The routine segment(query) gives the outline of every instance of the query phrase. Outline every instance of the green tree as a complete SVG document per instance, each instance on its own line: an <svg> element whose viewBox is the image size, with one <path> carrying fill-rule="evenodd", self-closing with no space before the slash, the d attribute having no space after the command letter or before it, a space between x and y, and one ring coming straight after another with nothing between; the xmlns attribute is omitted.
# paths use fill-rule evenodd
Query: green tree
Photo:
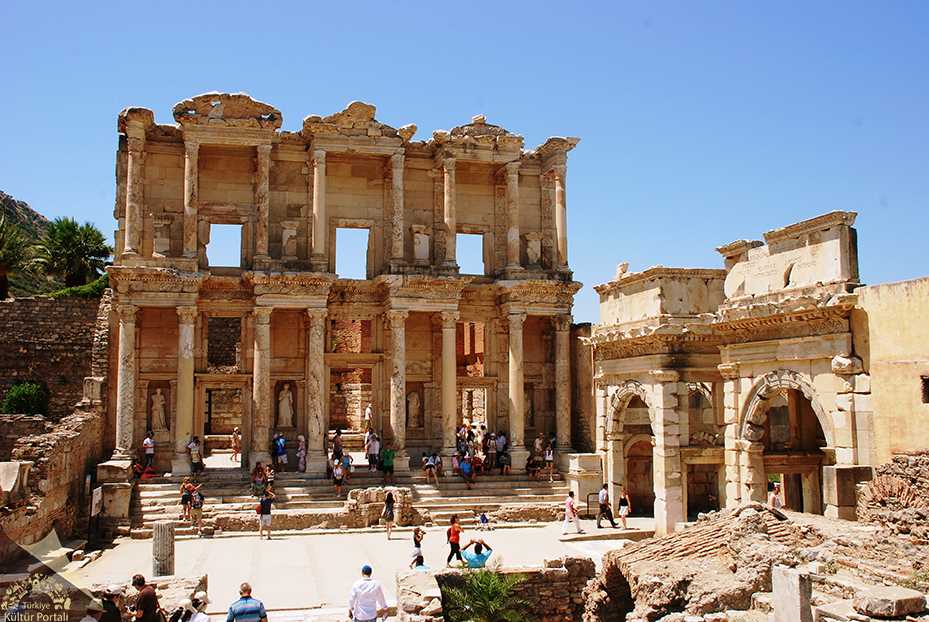
<svg viewBox="0 0 929 622"><path fill-rule="evenodd" d="M529 619L527 613L529 603L514 596L515 588L526 579L520 575L504 575L484 569L473 572L465 572L462 576L462 585L458 587L448 587L444 591L447 619L457 622L523 622Z"/></svg>
<svg viewBox="0 0 929 622"><path fill-rule="evenodd" d="M63 217L55 220L49 225L45 234L35 248L35 256L33 263L48 275L57 276L63 279L66 287L71 287L83 285L97 278L100 274L113 250L105 241L103 234L92 224L88 222L80 225L73 218Z"/></svg>
<svg viewBox="0 0 929 622"><path fill-rule="evenodd" d="M6 220L5 216L0 216L0 300L6 299L9 294L9 275L22 268L26 261L28 248L25 237L16 225Z"/></svg>

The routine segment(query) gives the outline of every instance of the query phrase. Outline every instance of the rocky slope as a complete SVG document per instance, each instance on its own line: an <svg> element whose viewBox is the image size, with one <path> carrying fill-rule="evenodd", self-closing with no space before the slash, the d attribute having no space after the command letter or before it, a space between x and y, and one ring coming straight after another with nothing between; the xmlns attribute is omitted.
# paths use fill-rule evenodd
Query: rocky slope
<svg viewBox="0 0 929 622"><path fill-rule="evenodd" d="M44 216L31 208L26 202L18 200L0 190L0 215L4 216L7 221L13 223L22 230L30 244L37 242L44 234L49 224L49 220ZM50 280L41 275L37 275L26 271L20 271L10 277L10 288L13 296L20 297L46 293L63 288L63 283L54 280Z"/></svg>

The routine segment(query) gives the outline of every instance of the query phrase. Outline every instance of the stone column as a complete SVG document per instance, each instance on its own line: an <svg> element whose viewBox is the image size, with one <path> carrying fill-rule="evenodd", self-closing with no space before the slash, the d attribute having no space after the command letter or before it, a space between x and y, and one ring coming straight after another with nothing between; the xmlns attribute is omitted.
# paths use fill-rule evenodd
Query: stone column
<svg viewBox="0 0 929 622"><path fill-rule="evenodd" d="M651 373L655 381L652 407L654 415L652 425L655 442L653 453L653 474L655 497L654 513L656 535L665 535L674 531L676 525L685 520L683 486L681 471L678 401L678 372L669 370L656 370Z"/></svg>
<svg viewBox="0 0 929 622"><path fill-rule="evenodd" d="M572 451L571 424L571 389L570 366L570 337L571 315L562 315L554 317L555 337L555 414L558 451L562 453L568 453Z"/></svg>
<svg viewBox="0 0 929 622"><path fill-rule="evenodd" d="M154 523L152 533L152 576L159 577L175 575L175 523L171 520L162 520Z"/></svg>
<svg viewBox="0 0 929 622"><path fill-rule="evenodd" d="M272 307L255 307L254 312L253 393L251 450L249 456L249 464L252 469L256 462L266 463L270 461L269 449L271 416L270 357L270 336Z"/></svg>
<svg viewBox="0 0 929 622"><path fill-rule="evenodd" d="M456 212L456 182L455 178L456 162L454 158L448 157L443 160L444 182L444 221L446 233L445 246L445 268L457 268L456 251L456 237L457 233Z"/></svg>
<svg viewBox="0 0 929 622"><path fill-rule="evenodd" d="M313 166L314 170L313 185L313 241L311 263L313 270L319 272L329 272L327 248L328 226L326 207L326 151L317 149L313 153Z"/></svg>
<svg viewBox="0 0 929 622"><path fill-rule="evenodd" d="M256 180L254 194L257 216L255 234L255 258L262 259L268 259L269 239L269 188L270 158L271 144L256 146L257 153Z"/></svg>
<svg viewBox="0 0 929 622"><path fill-rule="evenodd" d="M175 454L172 463L172 475L190 473L190 466L186 446L193 434L194 388L194 346L195 325L198 313L197 306L181 306L176 309L178 316L178 343L174 438Z"/></svg>
<svg viewBox="0 0 929 622"><path fill-rule="evenodd" d="M143 223L142 216L144 197L144 156L145 134L144 129L131 126L127 130L128 134L127 141L128 155L126 193L125 222L125 234L123 250L123 255L138 255L142 251L141 236Z"/></svg>
<svg viewBox="0 0 929 622"><path fill-rule="evenodd" d="M552 169L555 191L555 213L556 235L556 268L566 268L568 263L567 248L567 219L565 189L566 165L554 165Z"/></svg>
<svg viewBox="0 0 929 622"><path fill-rule="evenodd" d="M306 310L309 322L307 331L306 390L307 434L307 472L324 476L326 472L327 461L325 440L328 431L324 411L325 400L323 399L325 366L325 328L327 308L311 308Z"/></svg>
<svg viewBox="0 0 929 622"><path fill-rule="evenodd" d="M409 311L391 310L386 315L391 331L391 353L390 400L390 421L393 438L393 446L396 451L395 470L409 470L408 459L405 447L406 433L406 411L405 378L406 365L405 352L405 323Z"/></svg>
<svg viewBox="0 0 929 622"><path fill-rule="evenodd" d="M402 153L391 155L392 177L392 210L391 251L391 266L395 268L403 264L405 259L404 254L404 162L405 158Z"/></svg>
<svg viewBox="0 0 929 622"><path fill-rule="evenodd" d="M134 418L136 383L135 318L138 307L128 304L120 304L116 307L119 318L116 423L116 447L113 458L131 460L135 455L134 438Z"/></svg>
<svg viewBox="0 0 929 622"><path fill-rule="evenodd" d="M442 363L441 394L443 455L451 455L455 451L456 443L455 429L457 420L457 368L456 345L456 327L459 316L458 312L442 312Z"/></svg>
<svg viewBox="0 0 929 622"><path fill-rule="evenodd" d="M740 385L738 367L732 364L726 363L717 366L723 378L724 448L725 470L725 507L730 509L738 507L741 501L741 453L739 447L738 412L739 400L739 389Z"/></svg>
<svg viewBox="0 0 929 622"><path fill-rule="evenodd" d="M525 468L525 463L528 452L525 448L524 374L523 361L523 325L527 314L523 312L508 312L509 330L508 372L509 411L509 435L511 447L512 466L514 471Z"/></svg>
<svg viewBox="0 0 929 622"><path fill-rule="evenodd" d="M519 173L520 161L505 164L507 186L506 201L507 226L506 267L507 271L521 268L520 255L519 199Z"/></svg>
<svg viewBox="0 0 929 622"><path fill-rule="evenodd" d="M199 189L198 170L199 143L192 141L185 141L184 204L183 237L183 256L189 258L196 258L198 254L198 193Z"/></svg>

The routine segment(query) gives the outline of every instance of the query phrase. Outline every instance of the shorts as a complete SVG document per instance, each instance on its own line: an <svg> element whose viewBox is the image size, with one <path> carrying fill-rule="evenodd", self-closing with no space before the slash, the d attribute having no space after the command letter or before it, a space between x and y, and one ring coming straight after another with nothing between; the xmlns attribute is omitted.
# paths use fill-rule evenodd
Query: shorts
<svg viewBox="0 0 929 622"><path fill-rule="evenodd" d="M429 464L425 465L424 469L428 471L435 471L435 467L436 468L434 464Z"/></svg>
<svg viewBox="0 0 929 622"><path fill-rule="evenodd" d="M203 512L202 508L191 508L191 521L198 521L202 519Z"/></svg>
<svg viewBox="0 0 929 622"><path fill-rule="evenodd" d="M184 493L181 497L181 505L184 506L190 505L191 501L191 495L188 493Z"/></svg>
<svg viewBox="0 0 929 622"><path fill-rule="evenodd" d="M628 516L630 508L628 505L623 505L619 507L619 515L620 517L624 517Z"/></svg>
<svg viewBox="0 0 929 622"><path fill-rule="evenodd" d="M278 456L278 461L282 464L286 464L288 463L288 459L287 454L282 454Z"/></svg>
<svg viewBox="0 0 929 622"><path fill-rule="evenodd" d="M334 478L334 484L337 486L341 486L343 483L343 478Z"/></svg>
<svg viewBox="0 0 929 622"><path fill-rule="evenodd" d="M259 516L259 524L261 528L271 528L272 516L269 514L263 514Z"/></svg>
<svg viewBox="0 0 929 622"><path fill-rule="evenodd" d="M386 474L393 474L394 472L394 466L392 465L388 466L386 465L382 465L381 467L381 471Z"/></svg>

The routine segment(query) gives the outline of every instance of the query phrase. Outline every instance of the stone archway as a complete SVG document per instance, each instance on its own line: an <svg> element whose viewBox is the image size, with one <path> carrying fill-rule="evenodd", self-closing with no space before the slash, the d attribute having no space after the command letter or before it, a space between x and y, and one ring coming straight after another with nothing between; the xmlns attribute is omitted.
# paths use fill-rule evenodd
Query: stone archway
<svg viewBox="0 0 929 622"><path fill-rule="evenodd" d="M609 394L607 411L606 432L607 462L605 470L609 487L610 498L615 502L618 498L620 485L627 485L628 469L626 450L633 440L650 439L654 433L654 412L650 395L645 385L635 380L627 380L612 388ZM649 433L643 434L641 429L631 429L626 426L627 410L634 400L642 403L648 409ZM652 491L650 499L654 500L653 482L649 482L648 488ZM649 508L648 514L652 514L652 508Z"/></svg>
<svg viewBox="0 0 929 622"><path fill-rule="evenodd" d="M756 380L747 397L740 418L739 438L750 443L761 440L766 412L765 403L777 392L788 389L797 390L809 401L826 437L827 446L834 447L834 432L832 423L825 411L813 387L802 374L792 370L781 369L764 374Z"/></svg>

